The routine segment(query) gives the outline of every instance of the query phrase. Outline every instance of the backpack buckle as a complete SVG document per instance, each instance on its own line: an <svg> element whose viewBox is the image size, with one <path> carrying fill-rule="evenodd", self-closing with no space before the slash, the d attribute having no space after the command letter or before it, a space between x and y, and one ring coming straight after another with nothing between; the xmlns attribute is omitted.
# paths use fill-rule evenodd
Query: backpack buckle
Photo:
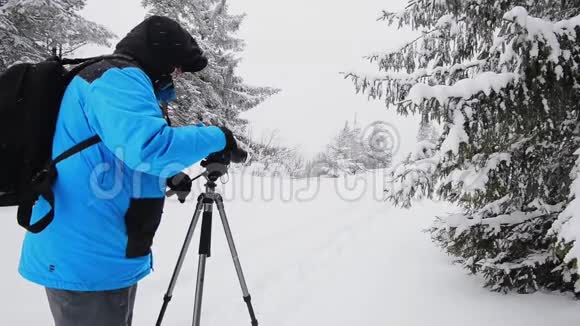
<svg viewBox="0 0 580 326"><path fill-rule="evenodd" d="M50 188L57 175L57 169L53 166L44 169L38 172L33 178L31 182L32 186L37 192L42 193L46 190Z"/></svg>

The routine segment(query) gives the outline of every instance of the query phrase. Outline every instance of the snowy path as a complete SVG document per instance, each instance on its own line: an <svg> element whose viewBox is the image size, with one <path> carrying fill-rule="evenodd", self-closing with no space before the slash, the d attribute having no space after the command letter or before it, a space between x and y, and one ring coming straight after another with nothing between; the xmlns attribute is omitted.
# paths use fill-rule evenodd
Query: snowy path
<svg viewBox="0 0 580 326"><path fill-rule="evenodd" d="M578 325L580 321L580 303L559 295L498 295L481 288L480 282L449 262L449 258L439 252L421 230L429 225L432 216L445 210L442 205L424 203L409 211L396 209L367 195L355 202L345 201L337 195L331 180L325 180L315 200L304 202L259 199L255 192L253 201L242 200L240 189L234 192L232 184L239 184L239 178L225 188L225 193L237 194L235 199L226 201L226 208L255 307L261 325L330 325L334 326L359 325L436 325L455 326L504 325L517 326ZM0 209L0 225L2 232L0 255L3 259L0 283L2 325L51 325L43 290L20 279L16 273L16 269L22 232L16 227L12 209ZM183 205L170 202L156 240L156 272L140 284L137 302L135 325L153 325L190 220L194 202ZM207 326L250 325L221 226L215 220L212 256L208 261L202 323ZM163 325L191 325L198 239L197 232ZM253 186L257 193L265 187ZM245 191L250 188L246 179ZM279 189L272 192L278 197Z"/></svg>

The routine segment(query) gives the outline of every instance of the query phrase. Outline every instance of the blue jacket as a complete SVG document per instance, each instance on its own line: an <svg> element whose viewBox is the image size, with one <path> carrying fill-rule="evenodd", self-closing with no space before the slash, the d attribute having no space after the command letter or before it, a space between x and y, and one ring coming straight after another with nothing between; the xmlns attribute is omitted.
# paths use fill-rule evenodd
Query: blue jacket
<svg viewBox="0 0 580 326"><path fill-rule="evenodd" d="M53 186L55 197L55 219L43 232L36 234L27 233L23 243L19 272L25 279L50 288L81 291L97 291L117 289L133 285L151 272L152 262L150 247L162 213L166 178L195 163L210 154L225 148L225 137L219 128L191 126L173 128L168 126L159 107L151 79L138 67L123 61L107 60L84 69L68 86L62 102L53 143L53 157L93 135L99 135L102 142L79 153L57 165L58 177ZM33 223L47 212L47 203L41 198L33 208Z"/></svg>

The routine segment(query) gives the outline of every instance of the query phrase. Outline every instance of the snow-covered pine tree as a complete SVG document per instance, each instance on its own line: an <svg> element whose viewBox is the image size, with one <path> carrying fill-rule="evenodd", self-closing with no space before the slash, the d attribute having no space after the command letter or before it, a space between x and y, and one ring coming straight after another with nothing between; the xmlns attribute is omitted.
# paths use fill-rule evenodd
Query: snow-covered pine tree
<svg viewBox="0 0 580 326"><path fill-rule="evenodd" d="M359 130L358 140L360 143L359 147L361 148L360 160L367 170L383 169L388 168L392 165L393 153L396 149L395 147L398 141L390 126L381 121L377 121L368 126L363 130Z"/></svg>
<svg viewBox="0 0 580 326"><path fill-rule="evenodd" d="M365 167L362 161L363 149L360 140L360 130L356 125L356 124L351 127L347 121L333 141L327 148L327 156L331 159L329 175L336 177L346 174L355 174L363 171Z"/></svg>
<svg viewBox="0 0 580 326"><path fill-rule="evenodd" d="M428 141L432 143L436 143L439 137L437 131L433 125L434 124L430 121L421 121L417 135L417 142L419 142Z"/></svg>
<svg viewBox="0 0 580 326"><path fill-rule="evenodd" d="M421 33L416 39L392 52L370 56L370 61L378 64L379 72L376 76L349 74L357 89L372 98L383 98L387 105L396 105L399 113L419 113L424 121L435 121L443 126L443 133L435 146L422 146L392 172L393 183L389 191L390 199L396 204L408 207L417 199L438 197L462 208L462 213L440 218L432 229L433 239L471 271L485 276L487 286L497 291L532 292L541 288L580 292L579 270L580 244L573 243L580 235L580 219L577 206L578 181L571 182L579 173L580 135L580 3L569 0L411 0L401 13L383 12L381 19L400 28L409 27Z"/></svg>
<svg viewBox="0 0 580 326"><path fill-rule="evenodd" d="M161 15L169 17L181 23L197 40L209 60L209 66L200 73L192 74L186 74L176 79L176 86L179 94L177 102L169 108L172 117L178 125L190 124L202 120L207 124L216 125L224 125L231 129L242 142L251 145L246 133L247 121L240 118L239 114L256 106L272 95L276 94L280 90L268 87L256 87L246 84L240 76L236 74L236 68L240 60L238 56L243 49L244 42L235 36L245 15L234 15L229 13L226 0L142 0L143 5L149 9L149 14Z"/></svg>
<svg viewBox="0 0 580 326"><path fill-rule="evenodd" d="M326 147L325 151L319 154L311 161L306 164L305 173L307 177L326 175L332 177L337 177L355 174L365 171L390 167L392 160L392 149L384 144L389 141L382 136L388 133L384 131L381 124L373 124L363 132L355 119L351 126L347 120L336 136Z"/></svg>
<svg viewBox="0 0 580 326"><path fill-rule="evenodd" d="M64 55L69 54L80 47L87 44L95 44L109 46L109 40L115 36L102 26L82 18L78 13L85 5L86 0L1 0L0 5L0 72L17 62L34 62L43 60L50 56L53 48L57 48Z"/></svg>

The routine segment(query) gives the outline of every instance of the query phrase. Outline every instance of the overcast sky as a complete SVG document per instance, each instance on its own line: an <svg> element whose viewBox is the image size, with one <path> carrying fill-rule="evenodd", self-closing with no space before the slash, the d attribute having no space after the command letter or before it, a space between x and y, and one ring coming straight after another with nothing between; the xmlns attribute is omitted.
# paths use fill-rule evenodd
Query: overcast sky
<svg viewBox="0 0 580 326"><path fill-rule="evenodd" d="M246 41L246 49L242 55L243 61L238 70L249 84L278 87L283 91L257 108L243 115L250 120L255 139L274 130L278 130L282 143L298 147L308 156L322 149L348 120L352 121L356 116L359 123L363 127L377 120L386 121L396 126L401 136L401 153L413 149L417 127L417 118L399 117L380 102L369 102L364 96L356 95L352 84L340 75L340 71L353 70L369 71L372 67L361 58L368 53L385 50L401 45L411 35L387 27L385 23L375 21L382 9L397 10L402 8L407 0L366 0L352 1L318 0L266 1L262 0L238 0L229 2L232 13L246 12L247 16L239 35ZM108 27L121 37L142 20L145 13L138 0L89 0L84 13L86 17ZM80 54L93 55L107 50L91 48L85 50Z"/></svg>

